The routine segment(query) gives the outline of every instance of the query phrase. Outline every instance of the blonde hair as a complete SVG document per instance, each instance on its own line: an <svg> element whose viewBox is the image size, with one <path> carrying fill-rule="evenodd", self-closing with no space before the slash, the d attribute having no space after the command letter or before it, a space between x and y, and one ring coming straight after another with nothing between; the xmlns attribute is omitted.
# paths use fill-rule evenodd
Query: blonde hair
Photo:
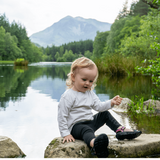
<svg viewBox="0 0 160 160"><path fill-rule="evenodd" d="M94 89L95 85L96 87L96 83L98 76L98 69L95 63L91 60L85 57L82 57L77 59L72 63L71 67L70 72L67 76L68 76L68 79L66 81L67 88L72 88L74 84L71 77L72 74L75 74L75 70L78 68L83 68L94 67L94 65L97 69L97 75L95 79L91 88L92 89Z"/></svg>

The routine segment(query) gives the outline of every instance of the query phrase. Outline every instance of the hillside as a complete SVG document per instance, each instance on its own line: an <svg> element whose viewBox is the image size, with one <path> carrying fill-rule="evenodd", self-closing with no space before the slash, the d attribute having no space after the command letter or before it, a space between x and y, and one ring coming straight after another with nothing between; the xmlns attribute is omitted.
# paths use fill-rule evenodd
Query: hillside
<svg viewBox="0 0 160 160"><path fill-rule="evenodd" d="M42 46L44 47L53 45L54 44L55 46L59 46L63 44L75 41L91 39L94 40L97 31L103 32L101 31L106 31L110 30L111 24L105 22L101 22L94 19L85 19L81 17L78 17L74 18L70 16L67 16L51 26L42 31L35 33L30 36L30 40L35 43L37 43Z"/></svg>

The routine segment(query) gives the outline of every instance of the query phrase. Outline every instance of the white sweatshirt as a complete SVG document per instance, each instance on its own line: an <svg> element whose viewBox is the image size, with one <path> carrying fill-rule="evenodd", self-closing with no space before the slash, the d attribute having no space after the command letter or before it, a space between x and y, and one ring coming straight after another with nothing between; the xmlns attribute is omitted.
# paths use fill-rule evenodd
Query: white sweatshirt
<svg viewBox="0 0 160 160"><path fill-rule="evenodd" d="M61 97L58 107L58 121L60 133L62 137L64 137L70 134L72 128L75 123L83 121L93 120L93 116L92 109L101 112L111 109L111 100L105 101L106 102L101 102L96 94L92 91L86 91L85 93L81 92L78 92L71 89L69 89L65 91Z"/></svg>

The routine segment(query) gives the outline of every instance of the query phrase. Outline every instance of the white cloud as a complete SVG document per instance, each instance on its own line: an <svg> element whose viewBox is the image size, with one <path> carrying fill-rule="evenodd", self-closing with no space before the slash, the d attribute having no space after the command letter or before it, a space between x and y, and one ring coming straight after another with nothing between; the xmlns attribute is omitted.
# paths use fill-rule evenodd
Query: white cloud
<svg viewBox="0 0 160 160"><path fill-rule="evenodd" d="M11 23L14 20L21 23L21 24L25 26L29 36L34 33L43 30L68 15L72 16L73 17L80 16L84 18L91 18L104 22L113 23L119 12L123 7L123 3L124 4L126 0L111 0L113 1L105 0L1 0L0 3L0 13L3 14L4 12ZM129 4L130 5L132 1L133 0L128 0Z"/></svg>

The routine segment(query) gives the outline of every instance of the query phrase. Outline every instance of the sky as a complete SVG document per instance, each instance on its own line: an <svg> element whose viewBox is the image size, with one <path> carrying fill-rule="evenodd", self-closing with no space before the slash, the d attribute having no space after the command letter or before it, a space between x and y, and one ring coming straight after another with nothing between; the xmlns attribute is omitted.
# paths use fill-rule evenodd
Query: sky
<svg viewBox="0 0 160 160"><path fill-rule="evenodd" d="M116 18L118 14L123 8L123 6L126 1L127 0L0 0L0 13L1 15L5 13L5 14L11 24L14 21L21 24L21 25L25 27L27 32L28 36L30 36L34 33L41 31L49 27L63 18L67 16L77 17L78 16L82 17L86 19L92 18L102 22L107 22L112 24ZM128 7L130 8L131 3L136 0L128 0Z"/></svg>

